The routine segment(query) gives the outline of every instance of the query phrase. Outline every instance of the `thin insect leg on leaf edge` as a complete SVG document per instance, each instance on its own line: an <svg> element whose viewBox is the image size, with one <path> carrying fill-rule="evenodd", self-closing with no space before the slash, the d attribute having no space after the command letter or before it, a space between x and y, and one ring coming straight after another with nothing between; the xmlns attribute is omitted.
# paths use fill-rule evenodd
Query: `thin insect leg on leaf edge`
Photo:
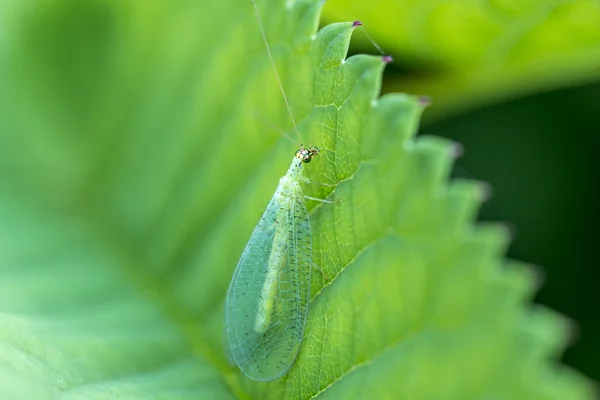
<svg viewBox="0 0 600 400"><path fill-rule="evenodd" d="M311 261L313 268L317 269L325 279L327 283L328 282L330 281L329 275L320 267L313 261Z"/></svg>
<svg viewBox="0 0 600 400"><path fill-rule="evenodd" d="M333 187L335 187L339 185L339 183L332 184L316 182L308 180L304 181L308 184L314 184L322 186Z"/></svg>
<svg viewBox="0 0 600 400"><path fill-rule="evenodd" d="M336 204L340 203L340 200L333 200L335 201L330 200L322 199L304 195L304 198L320 202L331 204Z"/></svg>

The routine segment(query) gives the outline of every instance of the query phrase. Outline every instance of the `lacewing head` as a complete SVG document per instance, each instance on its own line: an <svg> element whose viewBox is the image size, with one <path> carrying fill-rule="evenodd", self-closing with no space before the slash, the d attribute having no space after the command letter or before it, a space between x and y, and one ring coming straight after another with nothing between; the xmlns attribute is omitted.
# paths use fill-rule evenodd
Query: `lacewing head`
<svg viewBox="0 0 600 400"><path fill-rule="evenodd" d="M302 144L300 149L296 151L295 156L297 158L303 162L308 163L313 159L311 158L319 154L320 150L320 148L313 146L306 148L305 149L303 145Z"/></svg>

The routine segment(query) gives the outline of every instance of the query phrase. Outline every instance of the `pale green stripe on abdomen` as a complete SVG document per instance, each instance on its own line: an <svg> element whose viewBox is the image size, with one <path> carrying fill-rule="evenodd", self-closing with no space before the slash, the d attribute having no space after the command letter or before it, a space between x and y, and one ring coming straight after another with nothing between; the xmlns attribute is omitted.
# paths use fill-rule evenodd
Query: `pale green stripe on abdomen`
<svg viewBox="0 0 600 400"><path fill-rule="evenodd" d="M267 272L259 300L257 313L254 328L257 333L264 333L270 325L279 282L281 269L285 261L286 254L289 249L286 246L289 235L288 227L283 223L287 219L284 213L280 213L275 233L271 251L267 268Z"/></svg>

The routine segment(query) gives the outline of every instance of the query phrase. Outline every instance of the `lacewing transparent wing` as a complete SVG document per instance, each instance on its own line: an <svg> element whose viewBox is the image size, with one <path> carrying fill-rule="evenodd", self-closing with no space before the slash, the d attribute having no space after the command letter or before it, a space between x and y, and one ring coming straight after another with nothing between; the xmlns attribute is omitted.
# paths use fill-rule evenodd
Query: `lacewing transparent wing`
<svg viewBox="0 0 600 400"><path fill-rule="evenodd" d="M304 148L301 144L285 176L281 178L278 186L261 219L252 234L238 263L228 290L225 308L225 327L231 356L242 372L251 379L265 381L276 379L288 371L298 354L303 337L308 307L312 263L311 256L311 229L308 214L303 203L304 196L301 187L303 163L308 163L321 150L315 147ZM300 136L269 47L257 4L252 0L262 38L296 134ZM314 200L329 201L308 197Z"/></svg>
<svg viewBox="0 0 600 400"><path fill-rule="evenodd" d="M302 341L308 308L312 262L311 257L311 231L309 217L303 202L303 194L299 182L301 178L302 161L308 162L297 155L308 150L302 149L297 153L287 174L282 178L276 191L254 231L238 263L228 291L226 303L226 332L232 357L243 373L251 379L263 381L276 379L285 373L292 365L298 353Z"/></svg>

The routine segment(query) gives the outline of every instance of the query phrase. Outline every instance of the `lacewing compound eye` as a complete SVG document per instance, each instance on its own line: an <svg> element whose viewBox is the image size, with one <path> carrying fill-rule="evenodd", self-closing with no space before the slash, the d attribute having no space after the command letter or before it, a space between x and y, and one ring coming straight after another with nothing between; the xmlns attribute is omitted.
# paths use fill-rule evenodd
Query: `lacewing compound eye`
<svg viewBox="0 0 600 400"><path fill-rule="evenodd" d="M312 159L312 157L316 156L320 151L320 149L314 146L310 146L307 150L303 146L302 148L296 151L296 157L300 160L305 163L309 163Z"/></svg>

